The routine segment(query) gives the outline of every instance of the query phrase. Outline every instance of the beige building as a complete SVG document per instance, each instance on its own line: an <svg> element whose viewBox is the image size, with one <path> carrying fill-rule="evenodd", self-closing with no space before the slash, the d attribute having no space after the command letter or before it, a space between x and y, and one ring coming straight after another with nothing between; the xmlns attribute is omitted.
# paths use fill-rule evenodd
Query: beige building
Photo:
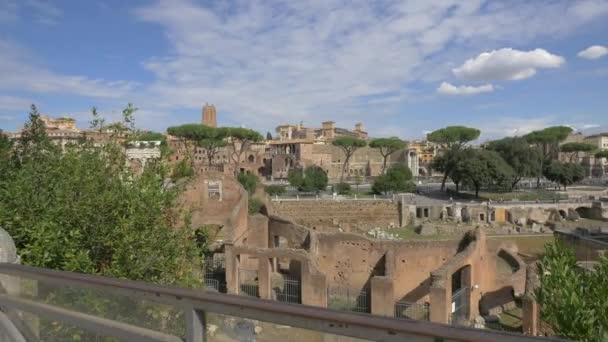
<svg viewBox="0 0 608 342"><path fill-rule="evenodd" d="M584 142L587 143L591 144L595 146L600 150L604 150L608 149L608 133L601 133L594 135L588 136L584 138Z"/></svg>
<svg viewBox="0 0 608 342"><path fill-rule="evenodd" d="M305 127L301 121L298 125L286 124L276 127L277 139L275 139L280 141L293 140L305 140L317 142L327 142L341 136L351 136L363 139L367 139L368 135L362 123L357 123L352 131L347 129L336 127L335 122L331 121L326 121L322 123L321 128L311 128Z"/></svg>
<svg viewBox="0 0 608 342"><path fill-rule="evenodd" d="M63 147L68 144L78 142L78 140L83 138L83 131L82 131L76 127L76 120L68 117L62 117L55 119L51 118L48 116L41 116L40 119L44 123L46 132L51 141L57 145ZM20 138L22 134L22 129L21 131L7 134L10 140L16 140Z"/></svg>

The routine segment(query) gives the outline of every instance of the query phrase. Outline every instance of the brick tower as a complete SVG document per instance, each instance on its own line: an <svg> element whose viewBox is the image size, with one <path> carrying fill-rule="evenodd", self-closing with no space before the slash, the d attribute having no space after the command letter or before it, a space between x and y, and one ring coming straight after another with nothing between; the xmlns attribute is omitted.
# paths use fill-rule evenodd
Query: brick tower
<svg viewBox="0 0 608 342"><path fill-rule="evenodd" d="M217 127L217 124L216 109L214 105L205 104L202 109L202 125L204 125L212 127Z"/></svg>

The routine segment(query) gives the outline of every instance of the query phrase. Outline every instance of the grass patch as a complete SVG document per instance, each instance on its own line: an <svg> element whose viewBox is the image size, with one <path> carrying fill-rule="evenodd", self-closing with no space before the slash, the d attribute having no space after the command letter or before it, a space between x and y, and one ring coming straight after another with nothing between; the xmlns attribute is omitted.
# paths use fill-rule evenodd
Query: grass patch
<svg viewBox="0 0 608 342"><path fill-rule="evenodd" d="M412 225L407 226L402 228L390 229L386 231L394 234L401 240L437 240L454 238L458 236L453 234L440 233L432 235L421 235L416 232L417 228Z"/></svg>
<svg viewBox="0 0 608 342"><path fill-rule="evenodd" d="M546 243L552 244L556 241L553 236L548 236L544 235L538 236L525 236L509 235L507 236L504 235L500 236L488 236L487 244L489 248L496 249L501 244L507 241L512 241L517 245L519 253L530 257L531 259L525 258L527 262L535 260L544 254Z"/></svg>
<svg viewBox="0 0 608 342"><path fill-rule="evenodd" d="M522 309L519 307L517 307L502 313L499 317L500 321L499 321L501 325L507 328L516 329L521 329L522 319Z"/></svg>
<svg viewBox="0 0 608 342"><path fill-rule="evenodd" d="M554 191L541 189L542 190L531 190L507 192L490 192L480 191L479 198L475 198L474 192L461 192L457 194L453 192L449 192L455 199L476 200L474 199L485 201L489 200L496 201L504 200L505 201L511 201L515 199L521 201L533 201L538 200L543 201L559 199L567 199L568 195Z"/></svg>

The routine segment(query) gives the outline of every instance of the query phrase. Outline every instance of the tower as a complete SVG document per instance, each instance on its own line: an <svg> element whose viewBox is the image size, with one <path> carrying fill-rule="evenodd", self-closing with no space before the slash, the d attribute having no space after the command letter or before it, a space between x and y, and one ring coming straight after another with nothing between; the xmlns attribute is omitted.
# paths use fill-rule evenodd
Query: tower
<svg viewBox="0 0 608 342"><path fill-rule="evenodd" d="M202 109L202 125L204 125L212 127L217 127L217 124L216 109L214 105L205 104Z"/></svg>

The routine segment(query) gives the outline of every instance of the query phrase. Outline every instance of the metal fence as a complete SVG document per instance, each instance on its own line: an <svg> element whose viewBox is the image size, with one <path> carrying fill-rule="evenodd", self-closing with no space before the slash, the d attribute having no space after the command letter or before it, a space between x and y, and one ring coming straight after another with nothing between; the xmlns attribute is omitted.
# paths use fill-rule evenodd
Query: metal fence
<svg viewBox="0 0 608 342"><path fill-rule="evenodd" d="M294 303L301 303L301 281L296 277L285 275L283 275L283 284L282 289L280 288L275 289L276 296L278 301Z"/></svg>
<svg viewBox="0 0 608 342"><path fill-rule="evenodd" d="M239 269L239 294L247 296L255 297L259 297L259 287L257 270L243 269Z"/></svg>
<svg viewBox="0 0 608 342"><path fill-rule="evenodd" d="M233 325L225 328L221 323L247 320L256 324L271 324L277 327L289 326L317 334L315 340L335 339L335 335L367 340L390 340L431 342L444 340L459 341L527 342L547 340L529 336L478 329L469 329L422 321L397 320L385 317L337 312L321 308L302 305L288 305L275 301L264 301L248 297L239 297L192 289L163 286L150 283L45 269L12 264L0 263L0 283L5 290L0 295L0 340L39 341L47 325L37 324L30 326L24 314L30 315L38 322L49 321L88 331L101 337L105 336L127 341L175 341L200 342L210 340L217 340L230 334L238 334L233 340L245 340L239 330L235 330ZM114 318L115 311L108 312L109 316L82 311L83 307L72 305L87 298L80 296L94 290L105 301L111 301L111 309L118 303L116 297L127 297L131 299L157 303L183 313L182 317L174 316L184 323L183 329L170 329L159 332L161 324L144 324L134 311L128 323ZM84 291L65 298L71 301L68 306L61 306L51 302L40 292L30 296L12 291L20 288L19 284L32 283L38 287L52 284L59 288L75 287ZM279 329L266 329L267 325L255 338L259 340L290 340L293 335L276 336ZM295 334L293 329L288 334ZM32 332L28 327L36 329Z"/></svg>
<svg viewBox="0 0 608 342"><path fill-rule="evenodd" d="M400 301L395 304L395 318L404 318L418 320L424 320L429 321L430 317L429 303L416 303Z"/></svg>
<svg viewBox="0 0 608 342"><path fill-rule="evenodd" d="M339 310L366 313L370 313L371 311L370 291L367 289L359 290L337 287L328 287L328 308Z"/></svg>
<svg viewBox="0 0 608 342"><path fill-rule="evenodd" d="M224 293L226 292L225 265L225 262L223 258L206 257L203 266L203 271L204 277L203 282L206 288L209 289Z"/></svg>
<svg viewBox="0 0 608 342"><path fill-rule="evenodd" d="M337 196L329 195L313 195L309 196L299 195L291 195L275 196L271 197L271 201L331 201L351 201L355 200L360 201L393 201L401 199L399 194L392 194L390 195L335 195Z"/></svg>
<svg viewBox="0 0 608 342"><path fill-rule="evenodd" d="M464 287L455 291L452 295L452 305L451 309L450 323L454 325L469 325L467 320L469 309L469 299L470 291L468 287Z"/></svg>

